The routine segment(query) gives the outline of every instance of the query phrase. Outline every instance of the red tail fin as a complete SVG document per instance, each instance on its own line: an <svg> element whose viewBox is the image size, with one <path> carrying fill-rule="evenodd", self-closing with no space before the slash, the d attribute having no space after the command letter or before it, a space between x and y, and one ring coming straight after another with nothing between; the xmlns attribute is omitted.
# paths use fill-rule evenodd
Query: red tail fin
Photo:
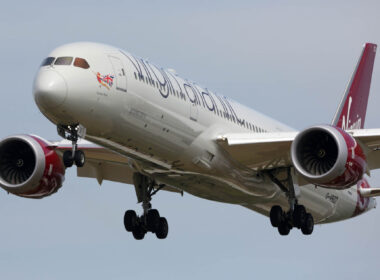
<svg viewBox="0 0 380 280"><path fill-rule="evenodd" d="M360 129L364 127L367 106L371 80L377 44L367 43L363 46L363 50L353 73L345 91L344 95L333 120L332 124L345 130L350 129Z"/></svg>

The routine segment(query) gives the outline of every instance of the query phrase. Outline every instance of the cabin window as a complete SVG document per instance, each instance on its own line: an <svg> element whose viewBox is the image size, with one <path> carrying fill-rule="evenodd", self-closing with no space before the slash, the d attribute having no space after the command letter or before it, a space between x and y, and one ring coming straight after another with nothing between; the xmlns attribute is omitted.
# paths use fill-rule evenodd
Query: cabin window
<svg viewBox="0 0 380 280"><path fill-rule="evenodd" d="M79 67L84 69L88 69L90 67L88 63L85 59L81 58L77 58L79 57L75 58L74 65L74 66Z"/></svg>
<svg viewBox="0 0 380 280"><path fill-rule="evenodd" d="M49 57L45 58L41 64L41 66L47 66L52 64L55 58L53 57Z"/></svg>
<svg viewBox="0 0 380 280"><path fill-rule="evenodd" d="M55 62L54 65L71 65L72 61L73 61L73 57L58 57Z"/></svg>

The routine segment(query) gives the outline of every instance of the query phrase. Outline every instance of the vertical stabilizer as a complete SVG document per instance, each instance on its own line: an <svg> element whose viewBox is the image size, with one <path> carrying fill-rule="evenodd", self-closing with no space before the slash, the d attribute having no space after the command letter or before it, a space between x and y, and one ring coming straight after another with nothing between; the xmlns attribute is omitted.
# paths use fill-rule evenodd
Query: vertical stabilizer
<svg viewBox="0 0 380 280"><path fill-rule="evenodd" d="M360 129L364 127L364 125L367 107L373 68L377 45L370 43L366 43L363 47L363 49L358 61L355 69L348 84L340 104L333 120L332 125L339 127L345 130L350 129Z"/></svg>

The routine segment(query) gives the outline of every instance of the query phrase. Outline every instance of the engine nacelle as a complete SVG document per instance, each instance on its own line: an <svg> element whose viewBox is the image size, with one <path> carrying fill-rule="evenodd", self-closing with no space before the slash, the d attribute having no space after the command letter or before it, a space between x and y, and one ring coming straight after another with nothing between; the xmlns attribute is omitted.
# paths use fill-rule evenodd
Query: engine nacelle
<svg viewBox="0 0 380 280"><path fill-rule="evenodd" d="M40 198L48 196L56 192L61 187L64 180L65 169L61 160L57 153L43 140L35 136L23 135L17 135L3 139L0 143L0 186L8 192L18 196L30 198Z"/></svg>
<svg viewBox="0 0 380 280"><path fill-rule="evenodd" d="M322 125L309 128L299 133L293 142L291 149L291 153L292 161L296 170L310 183L330 188L339 189L345 189L357 183L362 177L366 170L367 163L365 155L360 146L352 136L340 128L326 125Z"/></svg>

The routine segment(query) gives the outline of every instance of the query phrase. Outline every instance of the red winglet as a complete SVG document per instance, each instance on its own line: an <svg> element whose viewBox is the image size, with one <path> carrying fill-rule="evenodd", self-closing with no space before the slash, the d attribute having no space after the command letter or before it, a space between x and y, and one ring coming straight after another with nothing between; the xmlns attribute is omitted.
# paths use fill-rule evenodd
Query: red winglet
<svg viewBox="0 0 380 280"><path fill-rule="evenodd" d="M373 68L377 45L371 43L367 43L363 46L363 50L353 73L345 91L344 95L333 120L332 124L345 130L350 129L360 129L364 127L367 106Z"/></svg>

